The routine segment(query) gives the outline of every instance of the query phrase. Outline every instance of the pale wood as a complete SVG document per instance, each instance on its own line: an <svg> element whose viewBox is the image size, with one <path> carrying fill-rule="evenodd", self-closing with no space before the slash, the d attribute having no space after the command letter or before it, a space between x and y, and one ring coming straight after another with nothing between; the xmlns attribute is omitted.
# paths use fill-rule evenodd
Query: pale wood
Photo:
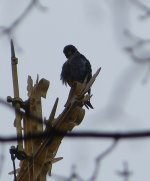
<svg viewBox="0 0 150 181"><path fill-rule="evenodd" d="M20 134L29 135L35 133L49 133L49 135L45 138L32 139L24 141L18 143L20 147L24 150L27 156L26 160L20 161L20 167L17 171L17 181L46 181L46 176L47 174L51 175L52 165L56 162L60 161L63 157L56 158L56 155L62 140L68 131L71 131L73 128L81 123L83 119L85 114L85 110L83 107L86 101L91 98L86 94L91 87L99 73L101 69L98 69L91 79L87 85L85 80L83 84L76 82L73 83L67 101L66 106L62 112L57 118L55 117L59 99L57 97L49 117L48 120L43 120L42 111L42 105L41 98L45 98L49 87L49 81L43 78L39 80L39 75L34 85L31 76L28 76L27 85L27 92L28 98L26 102L21 101L26 114L22 117L17 111L16 114L16 123L17 135L22 135ZM14 97L19 99L19 91L17 71L17 67L14 62L12 65L12 71L14 90ZM21 105L16 103L16 109L20 109ZM23 119L23 128L20 127L21 119ZM43 128L45 123L45 129ZM62 134L58 134L59 131Z"/></svg>
<svg viewBox="0 0 150 181"><path fill-rule="evenodd" d="M19 90L18 75L17 68L18 60L15 56L15 52L13 42L11 39L11 63L12 73L13 87L14 97L16 100L20 98L19 95ZM15 105L15 116L16 116L14 121L14 125L16 128L18 138L19 137L23 136L22 135L22 131L21 122L22 117L20 113L19 114L20 108L20 106L17 102ZM18 141L18 146L19 150L23 150L23 143L22 141Z"/></svg>

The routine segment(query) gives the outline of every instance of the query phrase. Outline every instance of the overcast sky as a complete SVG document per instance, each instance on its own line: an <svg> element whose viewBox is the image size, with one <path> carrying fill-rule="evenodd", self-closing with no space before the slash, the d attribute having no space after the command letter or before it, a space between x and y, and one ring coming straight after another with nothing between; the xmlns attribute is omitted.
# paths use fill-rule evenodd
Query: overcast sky
<svg viewBox="0 0 150 181"><path fill-rule="evenodd" d="M92 88L92 92L93 96L91 100L95 110L86 110L86 114L82 123L75 130L121 131L150 129L149 110L150 105L149 98L150 83L149 60L150 55L149 50L150 46L149 41L139 45L135 46L141 39L149 39L150 17L141 20L145 12L136 5L133 0L75 0L54 0L48 1L42 0L42 5L46 7L46 11L41 11L35 6L31 11L16 28L11 35L14 41L17 57L19 58L18 71L20 91L20 95L23 100L27 100L27 76L30 74L35 82L38 73L40 78L44 78L50 81L50 86L48 91L46 100L43 98L43 116L48 117L56 98L59 97L59 103L57 111L57 116L62 112L70 88L63 86L60 80L60 74L62 65L66 60L63 51L64 46L68 44L72 44L76 46L81 53L85 55L92 65L93 72L94 74L99 67L103 67ZM130 178L131 181L148 181L150 177L149 169L150 167L150 146L149 139L140 139L135 141L131 140L119 142L114 150L102 161L98 180L105 181L120 181L124 179L117 176L116 171L123 169L123 162L127 161L134 174ZM52 173L67 176L71 173L71 168L74 163L77 171L82 178L87 179L92 175L94 167L94 159L112 144L112 141L88 139L73 140L65 138L62 142L57 155L65 158L63 160L53 165ZM13 92L11 72L10 53L9 36L0 33L0 58L1 62L0 71L0 97L4 99L8 96L13 96ZM9 27L12 22L21 14L31 1L15 0L11 1L7 0L1 0L0 5L0 27ZM7 136L15 134L15 128L13 127L14 115L7 107L1 106L1 118L0 135ZM13 180L13 176L7 174L13 169L9 153L10 144L0 145L0 153L4 158L1 170L0 180Z"/></svg>

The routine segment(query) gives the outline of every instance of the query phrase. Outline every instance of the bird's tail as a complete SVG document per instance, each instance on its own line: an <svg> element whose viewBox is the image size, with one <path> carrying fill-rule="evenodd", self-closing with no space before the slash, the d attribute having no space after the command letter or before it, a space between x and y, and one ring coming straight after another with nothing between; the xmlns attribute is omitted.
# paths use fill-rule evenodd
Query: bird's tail
<svg viewBox="0 0 150 181"><path fill-rule="evenodd" d="M88 101L84 102L86 103L84 104L87 109L92 108L90 109L94 109L94 108L91 103L89 99Z"/></svg>
<svg viewBox="0 0 150 181"><path fill-rule="evenodd" d="M87 109L92 108L90 109L94 109L94 108L91 103L90 100L89 98L89 100L85 102L85 106ZM91 89L90 88L88 92L90 99L92 97L91 93Z"/></svg>

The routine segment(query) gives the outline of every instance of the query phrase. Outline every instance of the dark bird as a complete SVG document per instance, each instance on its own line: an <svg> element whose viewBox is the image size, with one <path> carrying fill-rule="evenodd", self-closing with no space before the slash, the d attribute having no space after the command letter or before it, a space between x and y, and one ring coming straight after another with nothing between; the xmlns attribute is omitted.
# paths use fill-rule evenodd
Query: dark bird
<svg viewBox="0 0 150 181"><path fill-rule="evenodd" d="M86 57L79 52L75 46L71 45L67 45L66 47L65 45L63 52L65 55L67 59L67 61L63 64L62 69L61 76L60 80L61 79L63 84L68 85L66 84L70 85L71 88L73 83L75 81L82 83L83 83L85 79L87 80L86 84L87 83L89 82L92 76L92 71L90 62L86 59ZM85 105L87 108L89 107L93 109L93 107L90 102L91 101L87 101L85 104ZM89 95L90 95L91 90L88 91Z"/></svg>

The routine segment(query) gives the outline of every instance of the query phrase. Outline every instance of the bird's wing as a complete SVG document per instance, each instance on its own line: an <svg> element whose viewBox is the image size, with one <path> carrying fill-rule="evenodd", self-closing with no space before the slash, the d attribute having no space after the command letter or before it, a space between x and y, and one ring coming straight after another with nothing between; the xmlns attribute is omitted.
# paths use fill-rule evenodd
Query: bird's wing
<svg viewBox="0 0 150 181"><path fill-rule="evenodd" d="M80 54L81 59L84 61L85 61L85 65L86 73L88 77L87 76L87 81L89 81L91 79L92 75L92 70L91 65L89 61L84 55Z"/></svg>
<svg viewBox="0 0 150 181"><path fill-rule="evenodd" d="M68 61L67 61L63 64L61 73L60 78L62 81L64 85L65 83L65 85L69 82L70 72L70 67Z"/></svg>

